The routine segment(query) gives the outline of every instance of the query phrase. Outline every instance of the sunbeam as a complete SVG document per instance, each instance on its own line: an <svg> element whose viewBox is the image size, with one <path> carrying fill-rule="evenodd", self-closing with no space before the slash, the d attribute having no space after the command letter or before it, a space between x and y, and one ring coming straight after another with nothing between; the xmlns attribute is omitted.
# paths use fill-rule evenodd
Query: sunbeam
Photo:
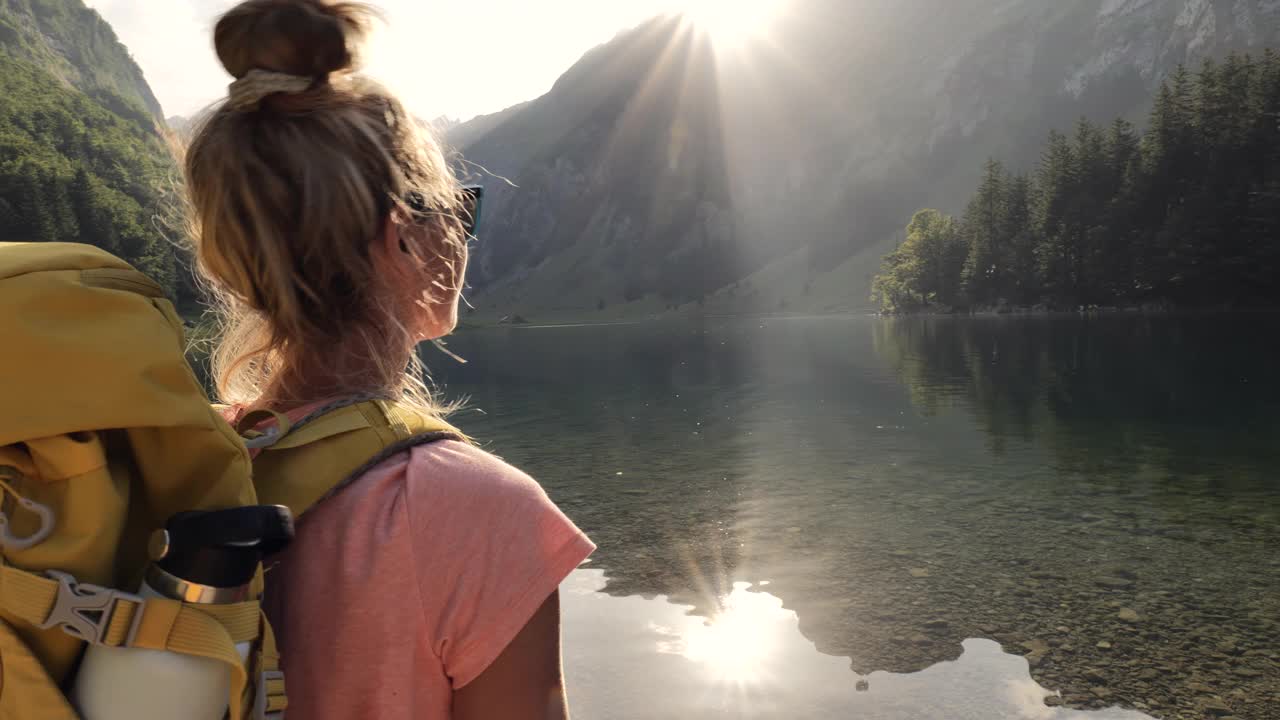
<svg viewBox="0 0 1280 720"><path fill-rule="evenodd" d="M778 18L784 7L785 0L685 0L678 4L678 9L696 29L706 34L718 49L729 50L740 48L766 34L772 22Z"/></svg>

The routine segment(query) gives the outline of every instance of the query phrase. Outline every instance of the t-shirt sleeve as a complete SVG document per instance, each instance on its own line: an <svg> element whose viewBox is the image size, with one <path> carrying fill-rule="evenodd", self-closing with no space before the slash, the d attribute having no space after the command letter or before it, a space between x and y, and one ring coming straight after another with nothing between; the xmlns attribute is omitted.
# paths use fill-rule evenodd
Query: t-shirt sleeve
<svg viewBox="0 0 1280 720"><path fill-rule="evenodd" d="M491 665L557 587L596 547L554 504L535 480L491 455L461 442L439 442L412 450L406 474L406 494L415 571L431 646L456 690L467 685Z"/></svg>

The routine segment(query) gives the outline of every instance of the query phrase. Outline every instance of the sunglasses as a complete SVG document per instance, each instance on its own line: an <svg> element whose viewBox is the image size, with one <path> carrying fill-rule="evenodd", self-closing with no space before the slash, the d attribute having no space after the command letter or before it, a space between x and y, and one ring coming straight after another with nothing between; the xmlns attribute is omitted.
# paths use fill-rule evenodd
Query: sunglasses
<svg viewBox="0 0 1280 720"><path fill-rule="evenodd" d="M460 191L460 206L457 211L458 218L463 224L468 239L474 239L478 231L484 193L483 185L464 185ZM408 193L405 199L405 203L414 213L425 214L430 211L422 195L416 191Z"/></svg>

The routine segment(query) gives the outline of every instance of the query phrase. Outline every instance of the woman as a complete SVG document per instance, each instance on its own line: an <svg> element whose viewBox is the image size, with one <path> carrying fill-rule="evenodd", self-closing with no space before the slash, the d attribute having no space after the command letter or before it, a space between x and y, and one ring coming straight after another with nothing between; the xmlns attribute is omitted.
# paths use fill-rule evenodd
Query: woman
<svg viewBox="0 0 1280 720"><path fill-rule="evenodd" d="M366 6L322 0L249 0L230 10L215 26L217 56L236 82L192 138L185 164L198 266L219 299L225 322L212 359L219 393L236 420L251 410L303 413L341 397L394 397L436 417L443 414L422 384L414 353L417 343L446 335L454 328L467 255L459 209L461 193L439 150L386 89L352 72L372 14ZM280 638L292 720L426 718L559 718L567 716L561 673L557 585L595 548L527 476L464 442L443 441L414 448L384 462L301 518L294 545L268 573L267 610Z"/></svg>

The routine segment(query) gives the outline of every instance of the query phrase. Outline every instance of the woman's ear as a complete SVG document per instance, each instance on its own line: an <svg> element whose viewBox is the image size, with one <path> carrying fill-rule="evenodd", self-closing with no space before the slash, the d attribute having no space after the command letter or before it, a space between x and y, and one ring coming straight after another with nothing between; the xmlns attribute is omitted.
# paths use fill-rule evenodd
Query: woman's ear
<svg viewBox="0 0 1280 720"><path fill-rule="evenodd" d="M408 269L412 267L411 258L407 255L409 249L402 236L401 228L390 216L385 222L379 234L373 242L371 248L374 271L384 284L394 292L400 292L402 286L409 282Z"/></svg>
<svg viewBox="0 0 1280 720"><path fill-rule="evenodd" d="M393 214L388 216L384 223L382 234L382 238L383 250L388 258L394 258L400 253L408 253L409 249L401 236L399 225L395 222Z"/></svg>
<svg viewBox="0 0 1280 720"><path fill-rule="evenodd" d="M414 267L413 261L416 256L407 239L403 227L395 221L394 216L389 216L385 222L379 237L375 242L375 255L379 273L388 277L387 273L403 273L408 269Z"/></svg>

